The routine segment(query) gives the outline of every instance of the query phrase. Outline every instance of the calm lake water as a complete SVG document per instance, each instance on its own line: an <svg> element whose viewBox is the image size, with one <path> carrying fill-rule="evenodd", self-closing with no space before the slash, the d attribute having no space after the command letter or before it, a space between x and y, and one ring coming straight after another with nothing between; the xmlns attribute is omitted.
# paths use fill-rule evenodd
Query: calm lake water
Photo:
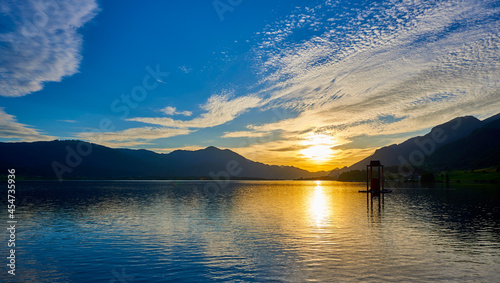
<svg viewBox="0 0 500 283"><path fill-rule="evenodd" d="M199 181L67 181L63 182L19 182L17 186L16 277L7 275L7 232L2 233L1 248L3 262L0 280L39 282L201 282L209 281L252 282L350 282L453 281L498 282L500 275L500 188L492 186L424 187L401 185L382 199L378 197L371 199L357 190L365 188L363 183L352 183L301 181L233 181L217 191L215 186ZM5 210L1 215L2 227L6 224L7 214Z"/></svg>

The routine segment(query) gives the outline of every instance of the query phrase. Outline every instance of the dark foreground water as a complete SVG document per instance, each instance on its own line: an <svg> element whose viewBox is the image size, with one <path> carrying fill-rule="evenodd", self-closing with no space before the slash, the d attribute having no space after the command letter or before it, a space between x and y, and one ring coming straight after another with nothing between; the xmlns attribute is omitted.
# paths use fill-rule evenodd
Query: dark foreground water
<svg viewBox="0 0 500 283"><path fill-rule="evenodd" d="M475 186L422 188L403 185L381 199L377 197L371 199L357 191L365 186L359 183L279 181L275 182L251 181L233 181L221 189L203 182L135 181L77 181L73 182L21 182L17 184L16 277L8 275L7 258L6 203L3 199L1 251L3 260L0 280L39 282L190 282L216 281L245 282L342 282L355 281L390 282L413 281L451 281L498 282L500 275L500 189L496 187Z"/></svg>

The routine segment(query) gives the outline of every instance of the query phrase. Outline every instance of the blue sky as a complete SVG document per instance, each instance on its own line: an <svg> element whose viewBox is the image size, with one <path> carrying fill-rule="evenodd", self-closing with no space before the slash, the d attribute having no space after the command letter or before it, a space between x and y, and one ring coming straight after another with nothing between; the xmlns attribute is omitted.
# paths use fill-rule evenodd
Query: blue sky
<svg viewBox="0 0 500 283"><path fill-rule="evenodd" d="M27 141L61 139L81 139L113 147L146 148L162 153L178 149L197 149L212 145L233 150L250 159L272 164L293 165L310 170L328 170L353 163L372 153L375 148L399 142L411 136L424 133L431 127L458 116L469 115L485 118L499 112L500 12L499 1L428 1L410 0L370 1L259 1L234 0L198 1L73 1L34 0L25 2L1 1L0 9L0 141Z"/></svg>

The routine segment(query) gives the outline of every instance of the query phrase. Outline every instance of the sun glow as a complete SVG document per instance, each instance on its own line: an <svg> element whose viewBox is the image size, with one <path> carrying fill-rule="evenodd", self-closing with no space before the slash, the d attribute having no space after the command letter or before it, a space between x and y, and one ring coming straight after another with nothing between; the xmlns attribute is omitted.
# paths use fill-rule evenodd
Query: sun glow
<svg viewBox="0 0 500 283"><path fill-rule="evenodd" d="M301 154L308 158L317 162L322 162L326 161L331 158L334 152L332 148L335 144L334 139L330 136L323 134L311 134L304 139L303 145L308 146L308 147L300 151Z"/></svg>

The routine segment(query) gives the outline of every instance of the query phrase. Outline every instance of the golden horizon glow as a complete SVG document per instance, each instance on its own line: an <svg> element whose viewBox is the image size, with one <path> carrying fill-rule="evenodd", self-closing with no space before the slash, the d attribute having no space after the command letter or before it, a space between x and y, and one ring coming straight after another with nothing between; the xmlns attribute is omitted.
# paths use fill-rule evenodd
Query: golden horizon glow
<svg viewBox="0 0 500 283"><path fill-rule="evenodd" d="M306 137L302 144L308 147L300 151L300 154L311 160L319 163L327 161L332 158L334 151L332 148L336 143L332 137L324 134L311 134Z"/></svg>
<svg viewBox="0 0 500 283"><path fill-rule="evenodd" d="M335 147L347 143L343 140L336 137L331 139L333 144L331 151L327 150L327 157L324 157L325 161L320 161L308 158L300 151L304 150L304 144L312 142L303 138L300 140L292 139L277 141L273 141L240 147L219 147L222 149L228 149L237 153L252 161L259 162L270 165L283 166L293 166L311 172L324 171L328 172L336 168L341 168L345 166L349 166L363 159L372 154L376 148L353 149L335 149ZM176 150L197 150L206 148L206 146L187 146L185 147L159 148L149 149L159 153L167 153ZM302 147L297 148L297 144ZM280 150L286 148L289 150Z"/></svg>

